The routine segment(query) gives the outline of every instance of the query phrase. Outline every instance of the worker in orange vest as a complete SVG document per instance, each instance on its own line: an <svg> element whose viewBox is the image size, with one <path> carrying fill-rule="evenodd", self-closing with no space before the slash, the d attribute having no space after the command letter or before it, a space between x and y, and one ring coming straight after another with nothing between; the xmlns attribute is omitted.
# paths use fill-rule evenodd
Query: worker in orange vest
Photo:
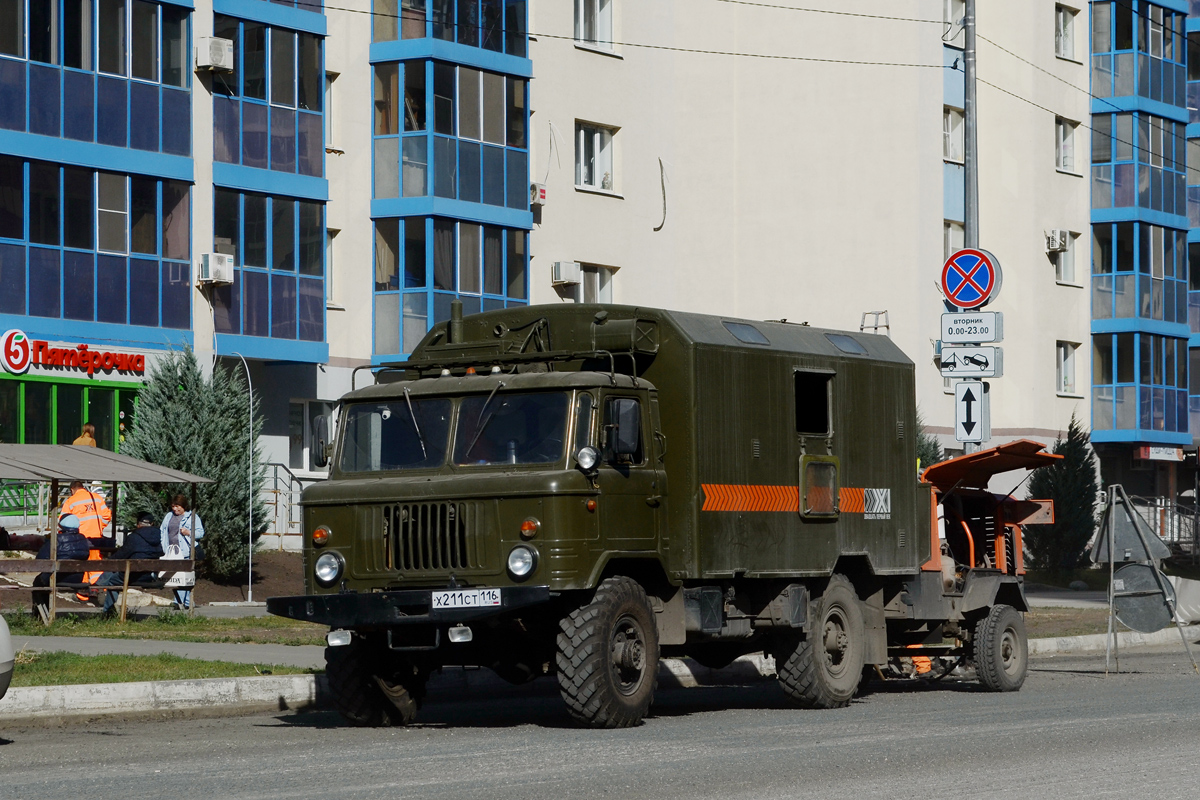
<svg viewBox="0 0 1200 800"><path fill-rule="evenodd" d="M112 515L111 511L106 505L103 495L96 494L87 488L82 481L75 480L70 485L71 494L64 503L60 512L64 515L73 514L80 520L79 532L88 539L104 539L104 530L111 521ZM98 571L84 573L84 582L95 583L103 573ZM101 553L97 550L89 550L88 560L101 560ZM82 602L89 602L91 596L77 592L76 597Z"/></svg>

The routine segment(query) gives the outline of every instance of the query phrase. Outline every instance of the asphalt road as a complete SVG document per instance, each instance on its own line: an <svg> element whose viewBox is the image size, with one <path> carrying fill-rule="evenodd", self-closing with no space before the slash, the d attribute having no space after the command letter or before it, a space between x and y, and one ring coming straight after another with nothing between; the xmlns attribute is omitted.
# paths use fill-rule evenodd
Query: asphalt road
<svg viewBox="0 0 1200 800"><path fill-rule="evenodd" d="M0 796L7 799L212 797L217 798L478 798L482 800L608 798L866 798L945 797L996 798L1195 797L1194 753L1200 733L1200 682L1179 648L1123 655L1121 675L1103 676L1103 655L1037 659L1022 692L989 695L970 685L904 690L883 687L844 710L819 712L790 710L775 685L661 691L655 715L637 730L588 732L571 726L549 686L534 684L497 699L464 698L428 704L418 725L405 729L342 728L333 713L263 715L238 718L149 721L107 721L56 728L0 728Z"/></svg>

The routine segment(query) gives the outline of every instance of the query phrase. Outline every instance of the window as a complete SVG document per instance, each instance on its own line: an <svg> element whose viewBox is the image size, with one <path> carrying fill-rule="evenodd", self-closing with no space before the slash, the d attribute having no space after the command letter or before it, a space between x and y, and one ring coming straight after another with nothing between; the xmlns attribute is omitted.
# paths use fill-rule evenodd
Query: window
<svg viewBox="0 0 1200 800"><path fill-rule="evenodd" d="M944 220L943 232L944 234L944 256L943 263L950 258L952 254L964 248L965 238L965 231L962 223L946 220Z"/></svg>
<svg viewBox="0 0 1200 800"><path fill-rule="evenodd" d="M1075 244L1078 234L1070 233L1067 237L1064 248L1053 253L1056 282L1064 284L1078 285L1075 274Z"/></svg>
<svg viewBox="0 0 1200 800"><path fill-rule="evenodd" d="M581 265L581 280L576 289L576 301L584 303L613 303L612 280L615 270L609 268L589 265Z"/></svg>
<svg viewBox="0 0 1200 800"><path fill-rule="evenodd" d="M450 318L450 302L460 298L466 314L527 305L528 231L439 218L411 217L402 219L386 218L375 219L374 300L375 341L374 352L378 355L410 354L427 332L430 324Z"/></svg>
<svg viewBox="0 0 1200 800"><path fill-rule="evenodd" d="M214 35L234 41L234 72L213 74L213 156L216 161L317 177L323 176L325 149L325 102L329 80L323 65L323 38L313 34L271 27L218 14L214 20Z"/></svg>
<svg viewBox="0 0 1200 800"><path fill-rule="evenodd" d="M1060 394L1074 395L1076 391L1075 372L1075 352L1078 346L1077 344L1059 341L1056 346L1057 353L1056 368L1056 392Z"/></svg>
<svg viewBox="0 0 1200 800"><path fill-rule="evenodd" d="M610 191L614 191L613 141L615 130L586 123L576 123L576 186Z"/></svg>
<svg viewBox="0 0 1200 800"><path fill-rule="evenodd" d="M231 255L237 267L233 284L212 289L216 332L317 342L324 341L326 300L324 203L291 198L244 193L218 187L214 191L213 250Z"/></svg>
<svg viewBox="0 0 1200 800"><path fill-rule="evenodd" d="M795 419L797 433L803 435L827 436L831 434L830 393L832 374L800 371L796 371L794 375Z"/></svg>
<svg viewBox="0 0 1200 800"><path fill-rule="evenodd" d="M1074 132L1077 124L1061 118L1056 118L1055 126L1056 136L1056 166L1058 170L1072 173L1076 172L1074 154Z"/></svg>
<svg viewBox="0 0 1200 800"><path fill-rule="evenodd" d="M575 0L575 40L606 49L612 49L612 5L614 0Z"/></svg>
<svg viewBox="0 0 1200 800"><path fill-rule="evenodd" d="M1077 12L1074 10L1061 5L1055 5L1055 54L1061 58L1075 60L1074 23Z"/></svg>
<svg viewBox="0 0 1200 800"><path fill-rule="evenodd" d="M373 29L372 38L375 43L431 37L442 40L522 57L526 57L526 0L372 0Z"/></svg>
<svg viewBox="0 0 1200 800"><path fill-rule="evenodd" d="M965 37L963 31L963 20L965 16L965 0L943 0L943 21L945 25L945 31L942 38L944 42L956 47L963 47Z"/></svg>
<svg viewBox="0 0 1200 800"><path fill-rule="evenodd" d="M958 109L946 106L943 115L943 160L959 163L964 162L964 132L963 127L964 123L963 112Z"/></svg>
<svg viewBox="0 0 1200 800"><path fill-rule="evenodd" d="M375 68L374 197L381 199L429 195L524 210L528 208L527 81L475 69L428 61L376 64ZM431 138L424 132L430 123L436 136ZM432 109L432 119L427 121L427 109Z"/></svg>

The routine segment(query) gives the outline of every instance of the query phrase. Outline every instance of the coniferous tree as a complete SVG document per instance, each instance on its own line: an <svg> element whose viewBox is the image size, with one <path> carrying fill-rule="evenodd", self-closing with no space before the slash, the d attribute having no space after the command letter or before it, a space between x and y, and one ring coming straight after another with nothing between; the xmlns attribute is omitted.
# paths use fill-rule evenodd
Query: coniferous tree
<svg viewBox="0 0 1200 800"><path fill-rule="evenodd" d="M1096 464L1088 433L1072 414L1066 438L1056 440L1051 452L1065 456L1062 460L1037 470L1030 479L1029 498L1054 500L1055 522L1051 525L1030 525L1025 527L1024 541L1034 569L1061 573L1075 569L1083 563L1085 550L1095 531L1096 517L1096 501L1099 489L1096 477Z"/></svg>
<svg viewBox="0 0 1200 800"><path fill-rule="evenodd" d="M204 568L212 579L231 582L245 579L250 546L248 513L250 472L248 388L242 374L216 365L210 378L204 378L193 351L172 352L150 370L150 376L140 395L133 425L121 448L123 453L175 469L186 471L215 481L197 486L198 513L206 531L202 544L205 555ZM171 496L179 494L191 497L189 486L182 484L156 485L129 484L121 507L123 520L130 528L138 512L166 513ZM266 509L260 498L265 476L258 440L261 427L256 398L253 429L254 497L254 541L267 529Z"/></svg>
<svg viewBox="0 0 1200 800"><path fill-rule="evenodd" d="M917 455L921 470L944 460L944 453L936 437L925 433L925 422L919 409L916 415L917 437Z"/></svg>

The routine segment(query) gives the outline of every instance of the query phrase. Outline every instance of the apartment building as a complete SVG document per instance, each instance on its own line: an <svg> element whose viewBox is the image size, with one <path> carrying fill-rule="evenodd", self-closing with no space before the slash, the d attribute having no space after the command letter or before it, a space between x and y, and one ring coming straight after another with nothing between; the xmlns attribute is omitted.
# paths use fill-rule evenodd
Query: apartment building
<svg viewBox="0 0 1200 800"><path fill-rule="evenodd" d="M0 0L0 330L17 330L49 351L100 352L100 367L77 356L0 374L0 440L36 442L69 441L85 419L101 427L104 446L115 447L145 371L168 348L192 347L204 363L245 364L262 403L266 457L301 477L319 477L310 455L311 421L374 366L402 359L457 298L469 312L546 302L616 302L850 329L867 328L889 334L917 363L919 401L929 427L952 447L953 398L938 369L941 264L963 235L961 5L909 0L757 4L730 0L338 0L337 4L257 0ZM1091 319L1088 270L1089 183L1088 9L1021 0L980 10L979 76L981 242L1005 267L1004 291L990 308L1005 312L1005 377L993 381L993 439L1053 438L1074 412L1090 424ZM198 281L204 255L228 257L232 281ZM1050 231L1069 232L1065 246L1046 251Z"/></svg>

